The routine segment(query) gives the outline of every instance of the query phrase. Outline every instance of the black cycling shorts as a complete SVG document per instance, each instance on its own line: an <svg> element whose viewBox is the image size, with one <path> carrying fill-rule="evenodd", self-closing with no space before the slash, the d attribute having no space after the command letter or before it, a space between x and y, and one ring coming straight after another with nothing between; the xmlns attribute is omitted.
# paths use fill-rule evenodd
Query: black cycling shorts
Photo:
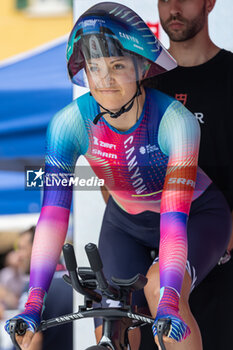
<svg viewBox="0 0 233 350"><path fill-rule="evenodd" d="M103 261L104 273L108 280L111 281L111 276L128 279L139 273L146 274L154 260L151 253L154 250L158 256L160 233L160 214L149 211L134 215L129 214L120 208L110 196L104 215L99 241L99 248L101 257ZM232 220L230 211L224 197L214 184L211 184L203 194L192 203L189 216L187 229L188 243L188 259L186 267L192 279L192 288L200 283L218 262L225 251L230 237ZM142 308L147 306L146 300L143 291L136 291L133 296L133 304L137 305ZM116 306L120 306L119 303L109 300L102 300L102 307ZM100 319L95 320L96 327L100 324Z"/></svg>

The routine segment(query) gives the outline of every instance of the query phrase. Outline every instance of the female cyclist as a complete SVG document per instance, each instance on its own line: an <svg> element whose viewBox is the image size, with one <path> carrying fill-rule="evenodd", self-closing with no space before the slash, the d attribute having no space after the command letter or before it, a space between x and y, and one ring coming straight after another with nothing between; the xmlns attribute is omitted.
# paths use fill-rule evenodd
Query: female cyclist
<svg viewBox="0 0 233 350"><path fill-rule="evenodd" d="M93 6L79 18L70 35L67 50L68 70L72 82L81 86L89 86L90 92L80 97L57 114L50 123L47 136L46 175L55 174L65 176L73 172L76 161L80 154L85 156L99 178L104 179L107 188L111 195L106 208L99 240L99 247L107 277L128 278L139 272L147 275L149 280L144 294L138 291L133 302L142 308L146 306L145 294L155 320L166 317L171 318L171 329L166 340L168 349L180 349L201 350L202 346L198 327L189 309L188 300L191 289L201 281L216 264L226 248L230 234L231 216L223 197L197 165L200 133L198 123L193 115L179 102L156 90L144 89L141 83L145 79L174 68L176 63L161 45L141 18L130 9L117 3L105 2ZM29 296L23 313L17 316L27 322L28 330L23 338L18 341L24 346L29 343L40 322L44 301L66 236L72 193L72 186L52 188L45 188L43 206L37 226L32 255ZM152 264L151 249L158 249L159 255ZM97 336L100 324L96 320ZM106 300L106 306L111 305L110 301ZM156 327L152 327L156 338Z"/></svg>

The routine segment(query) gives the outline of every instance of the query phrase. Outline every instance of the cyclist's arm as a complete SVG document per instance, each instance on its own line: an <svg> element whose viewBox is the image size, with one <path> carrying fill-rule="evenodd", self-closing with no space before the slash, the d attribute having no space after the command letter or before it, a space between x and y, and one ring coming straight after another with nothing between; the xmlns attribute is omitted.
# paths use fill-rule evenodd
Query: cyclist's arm
<svg viewBox="0 0 233 350"><path fill-rule="evenodd" d="M67 186L56 185L56 182L54 186L44 185L44 192L43 205L37 227L32 252L30 278L30 287L39 287L43 289L47 292L57 264L66 235L69 219L69 215L72 196L72 184ZM68 174L72 174L78 157L82 152L83 139L85 135L81 117L79 118L77 105L74 102L64 109L53 118L48 128L46 146L45 175L50 185L52 180L53 174L57 174L57 179L61 181L64 177L69 181ZM78 124L78 118L80 119Z"/></svg>
<svg viewBox="0 0 233 350"><path fill-rule="evenodd" d="M167 109L162 119L159 130L159 140L162 150L167 154L169 158L162 196L161 202L160 247L159 251L160 271L160 282L161 288L168 286L172 288L179 294L181 290L187 257L187 236L186 229L188 216L192 200L195 184L197 170L198 156L200 137L200 130L199 125L195 117L180 103L177 101L171 104Z"/></svg>
<svg viewBox="0 0 233 350"><path fill-rule="evenodd" d="M72 194L72 184L65 187L57 186L53 187L45 185L44 194L43 205L37 227L32 251L30 277L30 288L27 302L26 302L24 311L13 318L18 319L22 319L27 325L27 333L22 337L18 337L19 343L25 345L30 343L34 332L38 329L41 319L45 298L53 276L61 251L67 231ZM75 101L56 115L51 122L48 129L47 136L46 169L46 174L57 174L57 179L60 180L60 173L65 174L65 179L68 174L73 172L76 161L79 155L85 153L88 146L88 141L87 134L81 114L79 111L76 101ZM5 327L6 331L10 333L10 320L7 320Z"/></svg>
<svg viewBox="0 0 233 350"><path fill-rule="evenodd" d="M198 123L193 115L177 101L172 103L167 109L161 121L159 129L159 144L164 153L168 155L168 163L161 201L160 236L159 259L160 281L160 298L157 313L153 327L153 331L155 338L157 335L157 321L163 319L170 319L171 323L170 330L168 337L181 341L190 334L190 330L181 317L179 313L179 299L184 276L187 257L187 221L194 191L197 169L198 155L200 136L200 131Z"/></svg>

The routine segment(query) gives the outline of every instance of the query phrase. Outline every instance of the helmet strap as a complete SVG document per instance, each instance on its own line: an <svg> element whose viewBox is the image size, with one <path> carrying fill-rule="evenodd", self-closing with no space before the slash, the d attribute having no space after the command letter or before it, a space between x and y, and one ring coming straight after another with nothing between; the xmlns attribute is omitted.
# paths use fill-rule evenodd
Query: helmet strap
<svg viewBox="0 0 233 350"><path fill-rule="evenodd" d="M106 112L101 112L94 118L93 123L96 125L101 117L106 114L109 114L111 118L113 118L115 119L122 115L122 114L127 112L131 110L133 106L136 97L137 97L141 95L141 90L139 81L137 81L137 89L134 95L127 103L123 105L119 111L115 112L113 112L104 107L100 104L97 101L98 105ZM128 106L128 107L125 106L129 105Z"/></svg>

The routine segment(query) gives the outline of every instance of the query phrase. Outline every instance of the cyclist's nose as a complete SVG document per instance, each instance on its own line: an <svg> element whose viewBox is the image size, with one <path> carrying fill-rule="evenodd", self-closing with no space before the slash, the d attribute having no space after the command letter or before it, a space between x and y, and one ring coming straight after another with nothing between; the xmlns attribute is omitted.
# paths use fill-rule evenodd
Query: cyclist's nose
<svg viewBox="0 0 233 350"><path fill-rule="evenodd" d="M115 81L115 78L111 71L107 71L104 76L103 74L101 78L101 83L102 87L109 87L113 85L114 85Z"/></svg>
<svg viewBox="0 0 233 350"><path fill-rule="evenodd" d="M106 84L110 86L114 84L115 80L115 79L111 74L107 74L107 75L104 79L104 80L106 83Z"/></svg>

